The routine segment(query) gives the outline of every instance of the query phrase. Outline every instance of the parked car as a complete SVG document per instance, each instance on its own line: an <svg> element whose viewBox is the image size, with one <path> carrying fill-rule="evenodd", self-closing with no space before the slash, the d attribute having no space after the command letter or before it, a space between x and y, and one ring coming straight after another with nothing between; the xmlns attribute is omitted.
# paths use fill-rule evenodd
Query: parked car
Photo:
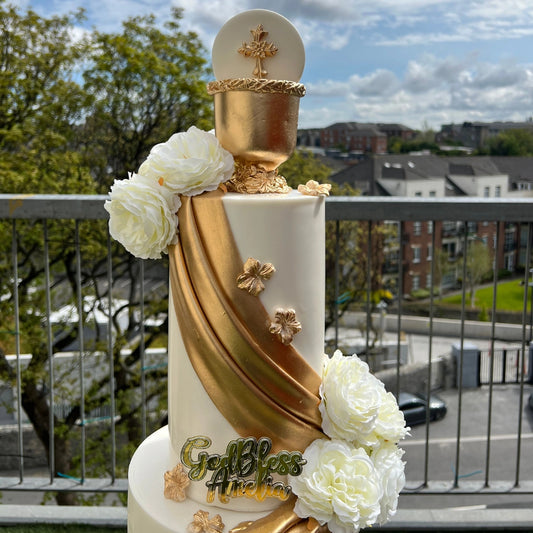
<svg viewBox="0 0 533 533"><path fill-rule="evenodd" d="M424 424L426 421L426 412L429 407L429 421L435 421L441 419L446 415L447 409L445 402L437 396L431 395L428 402L424 396L405 392L400 392L398 403L404 415L407 426L413 426L419 424Z"/></svg>

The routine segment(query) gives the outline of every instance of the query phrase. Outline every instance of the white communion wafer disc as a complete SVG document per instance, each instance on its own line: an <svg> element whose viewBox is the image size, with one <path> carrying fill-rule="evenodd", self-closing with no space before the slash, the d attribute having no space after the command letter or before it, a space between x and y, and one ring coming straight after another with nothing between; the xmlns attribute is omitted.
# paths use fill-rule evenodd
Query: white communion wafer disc
<svg viewBox="0 0 533 533"><path fill-rule="evenodd" d="M305 62L305 52L302 40L296 29L286 18L272 11L260 9L256 9L243 12L228 20L221 29L214 41L212 53L212 61L214 73L217 80L237 78L263 78L276 80L299 81L302 74ZM260 24L263 29L263 33L256 31ZM255 72L259 65L259 70Z"/></svg>

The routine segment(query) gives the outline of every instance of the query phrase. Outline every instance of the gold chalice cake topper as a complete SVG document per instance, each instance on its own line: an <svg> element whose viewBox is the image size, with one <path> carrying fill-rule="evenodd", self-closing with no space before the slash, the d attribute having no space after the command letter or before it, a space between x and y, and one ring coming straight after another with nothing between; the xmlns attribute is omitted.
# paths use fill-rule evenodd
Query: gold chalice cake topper
<svg viewBox="0 0 533 533"><path fill-rule="evenodd" d="M305 52L301 38L291 23L279 14L266 10L257 9L244 12L230 19L222 28L214 41L212 59L216 81L208 84L208 93L214 95L216 135L221 143L235 157L235 173L227 185L229 191L248 193L286 192L290 190L283 177L278 174L277 167L289 158L296 145L299 100L305 93L305 87L299 83L305 60Z"/></svg>

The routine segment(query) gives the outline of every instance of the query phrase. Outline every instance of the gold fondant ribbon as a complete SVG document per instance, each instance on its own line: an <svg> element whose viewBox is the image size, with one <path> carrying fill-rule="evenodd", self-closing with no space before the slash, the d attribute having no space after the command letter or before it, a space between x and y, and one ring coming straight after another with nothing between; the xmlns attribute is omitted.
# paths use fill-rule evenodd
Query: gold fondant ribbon
<svg viewBox="0 0 533 533"><path fill-rule="evenodd" d="M330 532L326 525L322 526L314 519L304 519L300 518L293 512L294 502L294 498L291 499L263 518L252 522L244 522L231 529L229 533L325 533Z"/></svg>
<svg viewBox="0 0 533 533"><path fill-rule="evenodd" d="M222 201L223 192L216 191L196 197L183 197L179 215L179 243L169 249L172 295L184 344L191 362L205 389L217 408L240 436L269 437L273 442L273 451L290 450L303 451L313 440L324 437L321 428L321 417L318 409L320 377L293 347L283 345L268 331L269 317L260 300L237 287L236 279L242 270L243 264L232 235Z"/></svg>

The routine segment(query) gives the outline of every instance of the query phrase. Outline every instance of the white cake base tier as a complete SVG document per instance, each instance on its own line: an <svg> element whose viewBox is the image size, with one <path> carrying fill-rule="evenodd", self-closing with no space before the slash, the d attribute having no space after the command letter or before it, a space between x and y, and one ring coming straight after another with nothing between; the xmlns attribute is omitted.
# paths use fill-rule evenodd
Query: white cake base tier
<svg viewBox="0 0 533 533"><path fill-rule="evenodd" d="M148 437L137 449L129 465L128 478L128 518L127 523L128 533L187 533L188 525L192 522L194 514L200 509L208 511L212 517L219 513L225 526L224 531L228 531L243 521L256 520L266 515L268 511L259 513L239 512L212 506L204 505L189 499L183 502L175 502L164 498L164 473L175 466L172 462L168 426L165 426Z"/></svg>

